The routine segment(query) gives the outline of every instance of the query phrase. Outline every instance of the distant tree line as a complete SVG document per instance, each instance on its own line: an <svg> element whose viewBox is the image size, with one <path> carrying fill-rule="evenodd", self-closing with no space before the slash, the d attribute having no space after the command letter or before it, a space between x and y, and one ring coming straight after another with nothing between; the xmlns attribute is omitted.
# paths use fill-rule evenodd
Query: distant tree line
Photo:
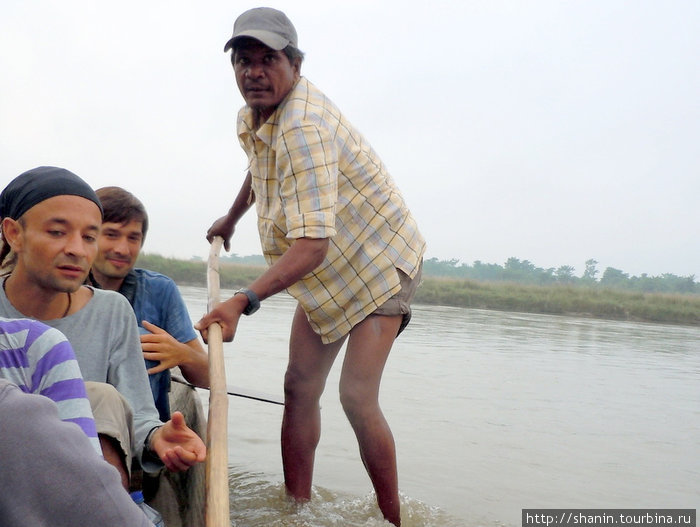
<svg viewBox="0 0 700 527"><path fill-rule="evenodd" d="M582 286L608 288L651 293L700 293L700 283L696 282L694 275L685 277L667 273L657 276L650 276L646 274L639 276L631 276L618 269L607 267L599 278L598 262L592 258L585 262L585 268L581 276L576 276L574 267L565 265L555 268L546 268L537 267L529 261L511 257L502 265L484 263L478 260L472 264L460 263L458 259L442 260L433 257L424 261L424 276L468 279L477 281L508 282L531 285L552 285L559 284L571 286Z"/></svg>
<svg viewBox="0 0 700 527"><path fill-rule="evenodd" d="M421 304L567 315L578 315L620 320L632 320L700 326L700 295L669 293L676 282L670 275L642 280L614 270L607 271L599 281L594 261L590 261L582 277L575 277L572 269L563 269L559 272L539 269L528 262L510 258L505 266L487 265L477 262L472 265L461 265L455 260L444 262L432 258L425 261L423 281L416 294L416 302ZM187 261L142 252L136 265L168 275L179 285L206 286L206 262L200 257L194 257ZM219 273L221 288L233 290L251 283L262 273L266 264L261 256L240 257L233 255L220 258ZM644 283L654 284L654 289L647 292L621 290L615 284ZM697 292L697 284L691 279L692 288ZM676 291L685 291L684 287L676 287Z"/></svg>
<svg viewBox="0 0 700 527"><path fill-rule="evenodd" d="M575 275L575 267L568 265L563 265L557 268L544 268L538 267L529 261L511 257L502 265L482 262L476 259L473 264L461 263L458 259L444 260L432 258L424 260L423 276L463 279L485 282L508 282L526 285L558 285L595 287L648 293L689 294L700 294L700 282L695 281L695 275L683 276L667 273L657 276L650 276L645 273L640 276L631 276L621 270L608 266L601 274L597 268L598 262L594 259L587 260L583 271L579 277ZM267 266L263 255L240 256L233 254L220 257L221 262L250 266Z"/></svg>
<svg viewBox="0 0 700 527"><path fill-rule="evenodd" d="M242 256L235 254L221 256L220 261L224 262L228 262L237 264L255 266L266 266L267 264L265 258L261 255L252 255Z"/></svg>

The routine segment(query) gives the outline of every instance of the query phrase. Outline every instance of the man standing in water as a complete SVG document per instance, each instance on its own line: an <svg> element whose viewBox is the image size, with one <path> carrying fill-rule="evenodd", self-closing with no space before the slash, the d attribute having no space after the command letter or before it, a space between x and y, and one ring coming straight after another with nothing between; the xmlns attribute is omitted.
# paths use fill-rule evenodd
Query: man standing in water
<svg viewBox="0 0 700 527"><path fill-rule="evenodd" d="M214 222L206 237L223 236L226 250L238 221L255 201L263 252L270 266L258 279L207 314L196 326L206 341L208 325L215 322L221 324L225 340L232 341L241 314L252 315L263 300L285 289L299 301L291 329L289 361L285 378L285 407L282 425L282 451L286 489L298 501L310 500L314 455L320 435L320 400L328 373L344 341L348 343L340 381L340 399L359 443L361 457L376 491L379 507L387 520L400 526L400 508L394 439L377 401L382 373L393 342L411 318L410 303L419 282L425 243L400 193L378 156L327 97L300 74L303 55L298 48L296 30L283 12L268 8L257 8L244 12L235 22L233 35L224 48L230 50L236 81L247 105L238 113L238 137L249 159L249 171L228 214Z"/></svg>

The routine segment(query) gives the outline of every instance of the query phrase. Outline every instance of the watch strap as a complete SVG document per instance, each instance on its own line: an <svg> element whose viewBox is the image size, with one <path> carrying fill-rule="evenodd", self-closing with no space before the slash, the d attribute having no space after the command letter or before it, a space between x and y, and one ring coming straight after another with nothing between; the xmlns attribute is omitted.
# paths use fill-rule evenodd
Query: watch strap
<svg viewBox="0 0 700 527"><path fill-rule="evenodd" d="M234 293L234 297L237 294L244 294L248 299L248 304L243 311L243 315L251 315L259 309L260 305L260 301L258 297L254 292L249 289L245 288L241 288Z"/></svg>

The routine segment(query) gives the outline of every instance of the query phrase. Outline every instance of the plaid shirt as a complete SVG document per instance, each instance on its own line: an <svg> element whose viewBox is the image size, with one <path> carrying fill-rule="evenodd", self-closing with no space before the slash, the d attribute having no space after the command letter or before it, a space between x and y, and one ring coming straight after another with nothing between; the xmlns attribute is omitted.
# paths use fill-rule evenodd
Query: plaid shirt
<svg viewBox="0 0 700 527"><path fill-rule="evenodd" d="M248 106L240 110L238 118L238 134L241 145L247 154L258 217L258 228L264 255L271 266L299 237L328 238L330 242L327 256L322 264L287 290L303 307L313 328L325 343L336 341L400 290L397 268L414 278L425 250L425 242L398 189L374 150L331 101L306 79L302 77L278 108L256 132L253 128L253 112Z"/></svg>

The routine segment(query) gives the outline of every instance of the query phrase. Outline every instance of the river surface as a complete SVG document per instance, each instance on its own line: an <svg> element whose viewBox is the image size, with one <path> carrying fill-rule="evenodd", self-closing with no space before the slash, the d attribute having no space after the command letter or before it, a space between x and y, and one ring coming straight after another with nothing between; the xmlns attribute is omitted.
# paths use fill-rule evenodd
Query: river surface
<svg viewBox="0 0 700 527"><path fill-rule="evenodd" d="M396 342L384 374L380 402L397 440L403 527L519 526L522 508L698 508L700 504L700 328L417 305L411 324ZM355 438L337 400L340 355L322 398L322 435L316 456L313 500L302 508L294 505L285 498L279 442L282 406L235 397L229 397L229 446L231 525L243 527L387 527L376 507L369 480L358 455ZM228 384L281 397L290 325L295 303L289 296L279 295L263 302L260 312L241 320L235 342L224 344ZM206 289L194 287L180 287L194 322L206 311ZM223 300L233 292L222 291Z"/></svg>

